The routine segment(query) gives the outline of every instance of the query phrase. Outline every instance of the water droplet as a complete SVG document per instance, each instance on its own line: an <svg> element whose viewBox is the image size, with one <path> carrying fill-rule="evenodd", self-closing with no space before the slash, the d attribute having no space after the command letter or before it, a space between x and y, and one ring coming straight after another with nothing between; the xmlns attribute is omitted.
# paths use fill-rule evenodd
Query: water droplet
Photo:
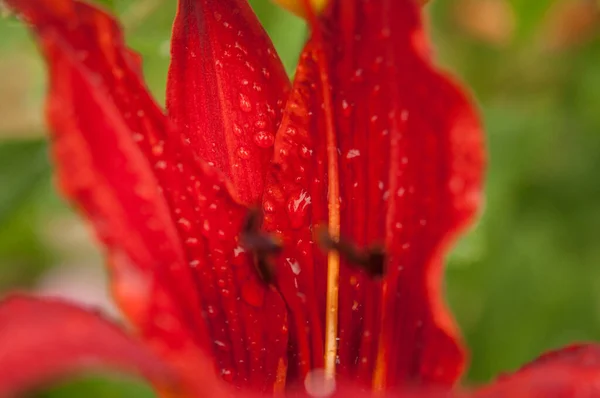
<svg viewBox="0 0 600 398"><path fill-rule="evenodd" d="M187 219L182 217L183 218L179 218L177 222L181 227L184 230L189 232L192 228L192 226L191 222Z"/></svg>
<svg viewBox="0 0 600 398"><path fill-rule="evenodd" d="M241 93L239 93L239 102L241 110L245 112L251 112L252 110L252 106L249 99L245 94Z"/></svg>
<svg viewBox="0 0 600 398"><path fill-rule="evenodd" d="M234 123L232 127L233 127L233 130L234 134L239 136L243 134L243 130L242 129L238 124Z"/></svg>
<svg viewBox="0 0 600 398"><path fill-rule="evenodd" d="M286 258L286 260L292 271L295 275L299 275L301 272L301 268L299 263L296 259L292 258Z"/></svg>
<svg viewBox="0 0 600 398"><path fill-rule="evenodd" d="M297 129L296 128L292 126L288 126L286 129L285 133L290 137L294 137L297 133Z"/></svg>
<svg viewBox="0 0 600 398"><path fill-rule="evenodd" d="M262 307L264 303L265 295L265 291L264 287L260 285L258 281L252 279L244 283L241 289L241 294L242 298L246 303L255 307Z"/></svg>
<svg viewBox="0 0 600 398"><path fill-rule="evenodd" d="M238 267L246 264L247 258L245 254L246 252L244 248L240 246L237 246L233 251L233 255L234 255L231 262L232 264L233 265Z"/></svg>
<svg viewBox="0 0 600 398"><path fill-rule="evenodd" d="M260 119L255 122L255 127L259 129L265 129L267 126L267 122L264 120L260 120ZM263 115L264 117L264 114Z"/></svg>
<svg viewBox="0 0 600 398"><path fill-rule="evenodd" d="M164 152L164 141L158 141L157 143L153 145L151 150L152 150L153 155L158 156L162 155Z"/></svg>
<svg viewBox="0 0 600 398"><path fill-rule="evenodd" d="M189 237L191 238L186 239L186 244L193 247L197 246L199 242L197 238L193 237Z"/></svg>
<svg viewBox="0 0 600 398"><path fill-rule="evenodd" d="M274 143L275 138L274 135L268 132L264 131L260 131L254 135L254 140L256 144L260 147L264 148L268 148L272 146Z"/></svg>
<svg viewBox="0 0 600 398"><path fill-rule="evenodd" d="M341 102L341 107L342 113L345 117L349 117L350 116L352 111L351 108L350 104L346 101L348 100L343 99Z"/></svg>
<svg viewBox="0 0 600 398"><path fill-rule="evenodd" d="M238 50L245 55L249 54L248 53L246 49L237 41L234 43L234 47Z"/></svg>
<svg viewBox="0 0 600 398"><path fill-rule="evenodd" d="M216 317L217 316L217 312L214 306L210 305L208 305L207 308L207 315L212 318Z"/></svg>
<svg viewBox="0 0 600 398"><path fill-rule="evenodd" d="M350 79L354 82L359 82L363 80L363 69L359 68L355 70L354 73L353 77Z"/></svg>
<svg viewBox="0 0 600 398"><path fill-rule="evenodd" d="M384 58L381 56L379 56L375 58L371 68L374 71L372 72L377 72L380 70L382 63L383 65Z"/></svg>
<svg viewBox="0 0 600 398"><path fill-rule="evenodd" d="M273 213L274 211L274 206L272 202L268 200L265 200L263 203L263 211L266 213Z"/></svg>
<svg viewBox="0 0 600 398"><path fill-rule="evenodd" d="M296 229L302 227L305 223L307 212L308 207L311 203L311 197L306 191L302 190L289 198L287 205L288 216L291 224L292 228Z"/></svg>
<svg viewBox="0 0 600 398"><path fill-rule="evenodd" d="M306 295L305 294L301 292L297 292L296 295L302 304L305 304L307 301ZM296 284L296 287L298 287L297 282L297 280L295 280Z"/></svg>
<svg viewBox="0 0 600 398"><path fill-rule="evenodd" d="M300 156L306 159L310 158L313 152L314 151L310 150L307 146L303 145L302 145L300 149Z"/></svg>
<svg viewBox="0 0 600 398"><path fill-rule="evenodd" d="M346 158L349 159L350 159L361 156L360 155L360 150L356 149L350 149L347 153Z"/></svg>
<svg viewBox="0 0 600 398"><path fill-rule="evenodd" d="M227 368L222 368L221 371L221 375L223 379L227 382L232 382L233 378L233 373L231 369Z"/></svg>
<svg viewBox="0 0 600 398"><path fill-rule="evenodd" d="M249 64L251 63L247 61L246 60L245 65L251 72L254 72L255 70L254 66L251 65L253 64Z"/></svg>
<svg viewBox="0 0 600 398"><path fill-rule="evenodd" d="M240 158L245 160L250 158L250 153L247 148L246 148L242 146L237 149L237 154Z"/></svg>
<svg viewBox="0 0 600 398"><path fill-rule="evenodd" d="M227 344L219 340L215 340L214 343L219 349L225 351L229 351L229 348Z"/></svg>

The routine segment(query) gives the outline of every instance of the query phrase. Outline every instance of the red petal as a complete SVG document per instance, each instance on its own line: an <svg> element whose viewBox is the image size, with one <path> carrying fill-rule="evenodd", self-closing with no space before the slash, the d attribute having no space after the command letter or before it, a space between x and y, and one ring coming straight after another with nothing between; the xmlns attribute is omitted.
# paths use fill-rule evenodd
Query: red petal
<svg viewBox="0 0 600 398"><path fill-rule="evenodd" d="M329 224L330 211L340 206L341 236L362 248L378 244L384 246L387 257L385 278L380 283L342 259L339 287L339 374L379 388L390 388L408 383L453 383L464 367L464 355L453 323L442 302L441 292L442 260L448 245L471 219L479 206L484 156L481 131L477 116L461 89L432 66L418 10L413 0L349 1L333 1L303 54L275 148L275 170L269 178L264 203L266 230L281 232L287 244L279 266L279 286L292 310L294 340L298 346L301 370L322 366L327 257L315 246L309 225ZM337 204L336 184L339 180L339 200Z"/></svg>
<svg viewBox="0 0 600 398"><path fill-rule="evenodd" d="M201 158L213 164L232 181L239 199L244 203L257 204L262 196L264 176L272 158L274 137L281 120L281 114L289 87L289 80L271 42L252 11L246 0L180 0L172 37L172 61L169 74L167 101L168 112L178 126L184 138Z"/></svg>
<svg viewBox="0 0 600 398"><path fill-rule="evenodd" d="M551 398L600 397L600 345L575 345L563 349L548 353L511 375L501 377L497 382L489 386L484 387L473 395L477 398L494 398L499 397L522 398Z"/></svg>
<svg viewBox="0 0 600 398"><path fill-rule="evenodd" d="M198 363L203 364L200 346L212 352L223 376L239 384L249 384L259 389L271 390L286 352L285 307L277 292L259 280L253 267L252 256L239 248L238 236L247 211L232 199L222 176L199 159L191 159L189 151L182 147L179 136L145 89L139 73L137 60L125 46L119 28L109 16L88 5L70 0L10 0L9 4L23 13L38 35L50 68L49 120L54 133L54 149L61 184L68 196L81 206L109 250L115 294L121 306L146 339L193 382L201 384Z"/></svg>
<svg viewBox="0 0 600 398"><path fill-rule="evenodd" d="M155 140L155 148L160 148L160 139L167 129L166 118L152 100L139 80L138 65L123 44L119 28L109 16L90 6L69 0L53 1L9 1L33 27L48 62L50 89L47 110L49 122L53 131L53 152L57 165L60 185L64 192L80 206L93 223L99 237L107 246L114 263L116 294L125 310L146 335L163 316L175 317L179 323L186 322L181 310L200 312L197 305L199 300L185 263L184 253L166 201L160 192L158 181L136 141ZM153 302L156 291L169 292L161 303ZM132 296L140 296L138 308L133 308ZM164 331L164 337L176 333ZM203 322L198 314L197 325ZM152 306L164 312L154 312Z"/></svg>
<svg viewBox="0 0 600 398"><path fill-rule="evenodd" d="M155 356L113 324L98 315L59 301L45 300L22 296L12 296L0 302L0 383L0 396L5 397L83 370L107 370L112 369L140 375L155 383L164 387L175 381L173 372Z"/></svg>

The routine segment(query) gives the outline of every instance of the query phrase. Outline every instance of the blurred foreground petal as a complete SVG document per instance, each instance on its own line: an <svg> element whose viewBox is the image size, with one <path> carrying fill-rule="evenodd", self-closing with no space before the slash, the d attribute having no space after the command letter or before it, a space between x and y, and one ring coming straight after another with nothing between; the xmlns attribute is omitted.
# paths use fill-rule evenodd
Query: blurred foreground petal
<svg viewBox="0 0 600 398"><path fill-rule="evenodd" d="M174 374L169 368L137 341L125 334L122 330L99 315L60 301L16 295L7 298L0 302L0 381L0 397L8 396L82 371L115 370L145 377L156 385L166 389L175 381Z"/></svg>
<svg viewBox="0 0 600 398"><path fill-rule="evenodd" d="M52 129L53 149L61 186L68 197L80 206L93 225L98 236L107 247L113 291L119 305L146 341L194 385L201 389L213 382L214 366L225 380L260 390L271 390L287 351L286 309L278 293L259 279L253 264L253 257L240 246L239 237L248 210L233 198L230 184L219 171L197 156L150 96L141 78L139 58L126 47L119 26L113 18L100 10L82 2L70 0L12 1L8 3L20 11L36 33L48 64L50 76L48 118ZM232 28L245 24L247 13L238 17Z"/></svg>
<svg viewBox="0 0 600 398"><path fill-rule="evenodd" d="M483 388L473 395L476 398L595 398L600 397L600 345L575 345L545 354L513 374L503 376L493 384Z"/></svg>

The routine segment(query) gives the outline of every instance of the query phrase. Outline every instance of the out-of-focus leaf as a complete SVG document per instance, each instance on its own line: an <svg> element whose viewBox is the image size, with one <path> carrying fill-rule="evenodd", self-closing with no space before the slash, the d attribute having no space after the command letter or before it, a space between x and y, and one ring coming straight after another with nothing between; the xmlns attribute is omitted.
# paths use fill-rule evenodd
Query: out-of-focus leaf
<svg viewBox="0 0 600 398"><path fill-rule="evenodd" d="M44 245L39 239L39 235L36 230L37 210L42 201L45 201L47 184L50 172L46 151L46 143L41 140L36 141L17 141L0 143L0 290L11 285L22 286L26 284L47 266L50 259Z"/></svg>
<svg viewBox="0 0 600 398"><path fill-rule="evenodd" d="M95 376L89 376L67 382L61 383L43 391L33 392L29 394L27 398L81 398L84 392L86 397L95 398L128 398L132 397L139 398L152 398L156 396L150 387L146 384L138 380L127 378L114 377L110 378Z"/></svg>
<svg viewBox="0 0 600 398"><path fill-rule="evenodd" d="M47 178L50 172L45 141L41 140L34 141L22 141L4 142L0 144L0 188L0 228L9 216L21 205L30 200L35 191L43 180Z"/></svg>
<svg viewBox="0 0 600 398"><path fill-rule="evenodd" d="M290 76L294 73L300 51L307 36L306 26L303 20L264 0L251 0L251 4L269 35L282 60L287 71Z"/></svg>
<svg viewBox="0 0 600 398"><path fill-rule="evenodd" d="M120 1L118 0L92 0L91 2L95 3L103 7L108 10L114 10L115 5ZM132 3L135 1L127 1ZM140 0L136 0L138 1Z"/></svg>
<svg viewBox="0 0 600 398"><path fill-rule="evenodd" d="M538 0L534 1L528 0L510 0L517 16L518 16L517 34L517 38L521 40L522 42L529 39L534 35L536 30L540 25L546 14L552 5L557 0Z"/></svg>

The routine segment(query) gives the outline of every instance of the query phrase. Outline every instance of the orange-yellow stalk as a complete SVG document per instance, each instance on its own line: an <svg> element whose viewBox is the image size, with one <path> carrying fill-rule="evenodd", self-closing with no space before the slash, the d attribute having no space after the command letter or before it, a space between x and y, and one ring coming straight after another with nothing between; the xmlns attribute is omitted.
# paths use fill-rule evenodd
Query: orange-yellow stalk
<svg viewBox="0 0 600 398"><path fill-rule="evenodd" d="M323 108L326 131L328 172L328 233L334 239L339 239L340 233L340 194L338 164L338 147L335 132L331 87L328 66L328 59L325 50L317 15L319 8L315 9L315 4L325 7L326 0L301 0L298 4L304 9L303 13L311 25L313 38L316 45L316 61L318 65L323 103ZM337 348L338 321L339 303L338 305L339 288L340 260L338 251L330 251L328 255L327 268L327 281L325 327L325 343L324 358L325 376L329 379L335 379Z"/></svg>
<svg viewBox="0 0 600 398"><path fill-rule="evenodd" d="M304 0L271 0L277 4L298 16L307 19L309 18L309 16L304 5ZM318 14L323 11L328 3L328 0L310 0L310 4L314 12Z"/></svg>

